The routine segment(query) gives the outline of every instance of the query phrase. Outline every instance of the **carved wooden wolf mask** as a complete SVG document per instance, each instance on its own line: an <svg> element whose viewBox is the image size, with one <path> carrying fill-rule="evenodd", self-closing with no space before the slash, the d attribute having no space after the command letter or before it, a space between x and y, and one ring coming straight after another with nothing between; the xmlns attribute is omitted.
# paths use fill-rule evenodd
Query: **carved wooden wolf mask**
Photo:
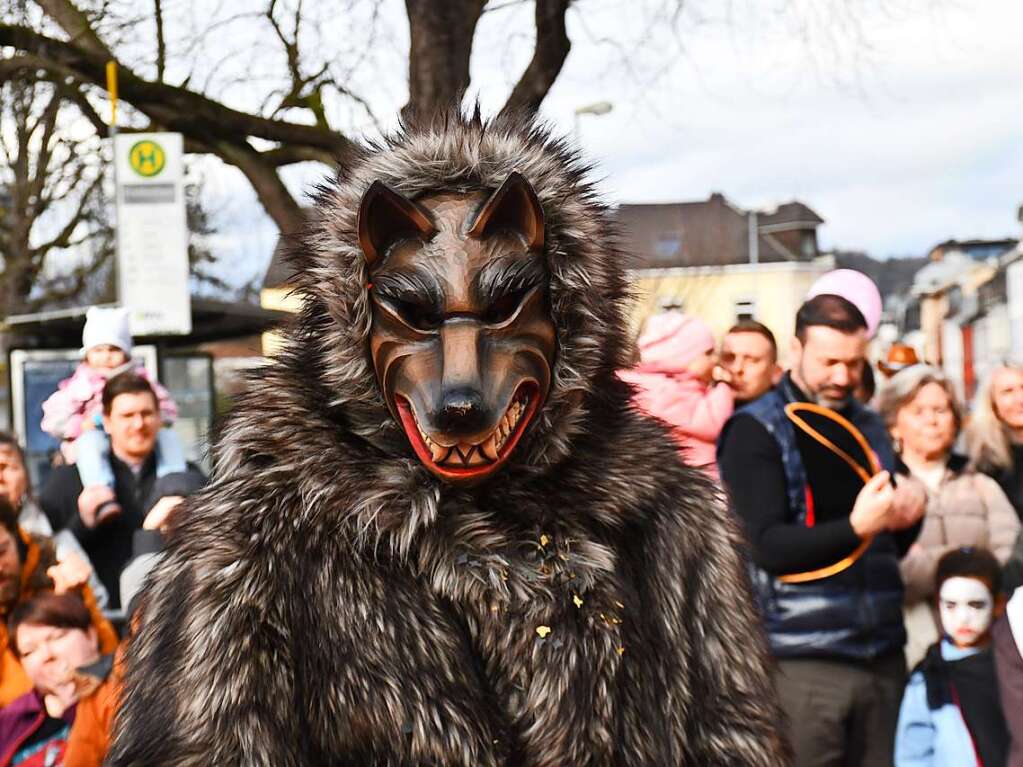
<svg viewBox="0 0 1023 767"><path fill-rule="evenodd" d="M418 458L433 474L449 482L475 483L491 475L509 457L549 392L557 338L547 299L547 273L544 260L544 215L534 190L523 176L513 171L495 192L431 192L411 201L377 180L364 195L358 217L358 238L368 264L372 310L370 349L376 376L389 410L401 425Z"/></svg>

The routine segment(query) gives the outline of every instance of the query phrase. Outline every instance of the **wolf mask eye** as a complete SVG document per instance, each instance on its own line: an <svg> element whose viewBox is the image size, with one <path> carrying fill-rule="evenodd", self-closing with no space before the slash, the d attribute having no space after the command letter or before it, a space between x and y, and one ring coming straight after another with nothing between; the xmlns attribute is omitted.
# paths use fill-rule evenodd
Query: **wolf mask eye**
<svg viewBox="0 0 1023 767"><path fill-rule="evenodd" d="M503 323L511 319L534 289L531 285L510 291L498 297L490 303L482 318L485 323L495 325Z"/></svg>
<svg viewBox="0 0 1023 767"><path fill-rule="evenodd" d="M443 322L443 318L434 306L416 301L404 300L391 297L383 297L382 300L403 323L416 330L424 332L428 332L438 329Z"/></svg>

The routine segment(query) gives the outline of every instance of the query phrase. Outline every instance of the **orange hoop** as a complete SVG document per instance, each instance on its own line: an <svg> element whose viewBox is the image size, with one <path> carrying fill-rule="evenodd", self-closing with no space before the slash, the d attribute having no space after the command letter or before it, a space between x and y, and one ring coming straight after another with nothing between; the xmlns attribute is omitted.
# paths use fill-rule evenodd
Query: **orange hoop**
<svg viewBox="0 0 1023 767"><path fill-rule="evenodd" d="M785 406L786 416L805 433L841 458L866 483L882 469L865 437L850 421L835 411L814 403L793 402ZM870 462L871 474L845 451L810 425L799 415L800 411L810 412L829 419L846 429L862 449ZM778 576L779 581L786 583L802 583L826 578L846 570L860 558L873 540L873 536L869 536L861 541L855 550L838 562L828 566L809 571Z"/></svg>

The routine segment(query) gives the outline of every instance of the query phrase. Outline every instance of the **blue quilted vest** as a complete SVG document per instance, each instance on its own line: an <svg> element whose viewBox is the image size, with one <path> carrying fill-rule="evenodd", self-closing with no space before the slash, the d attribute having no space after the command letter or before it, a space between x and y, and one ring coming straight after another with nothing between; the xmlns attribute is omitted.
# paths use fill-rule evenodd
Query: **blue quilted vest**
<svg viewBox="0 0 1023 767"><path fill-rule="evenodd" d="M870 660L902 649L906 639L902 616L903 588L896 545L892 534L884 533L877 536L862 557L848 569L831 577L807 583L787 584L755 565L751 565L754 587L774 655L779 658L818 657ZM766 428L780 446L786 479L791 523L805 524L807 511L805 497L807 481L793 426L784 412L785 404L804 399L786 375L777 387L743 409L742 414L752 416ZM882 421L876 413L853 402L841 413L863 433L885 469L894 470L895 456Z"/></svg>

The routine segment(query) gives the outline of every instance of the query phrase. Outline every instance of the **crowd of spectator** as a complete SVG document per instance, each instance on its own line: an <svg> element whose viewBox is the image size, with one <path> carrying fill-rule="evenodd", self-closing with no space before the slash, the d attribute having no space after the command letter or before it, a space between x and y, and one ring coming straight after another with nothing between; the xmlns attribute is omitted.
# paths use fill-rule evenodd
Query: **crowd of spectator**
<svg viewBox="0 0 1023 767"><path fill-rule="evenodd" d="M815 284L798 312L784 371L773 332L754 320L741 320L718 341L703 320L674 311L652 316L638 339L638 362L619 375L634 386L636 407L663 421L687 461L717 478L746 534L751 582L772 651L776 689L787 715L797 765L1023 765L1023 591L1013 594L1023 581L1023 365L1004 360L981 385L969 414L943 371L920 362L910 346L894 344L878 365L877 386L867 352L880 316L880 298L866 277L840 269ZM55 468L36 496L16 439L0 433L0 765L99 765L109 742L119 683L118 636L129 632L134 599L182 499L200 489L206 479L184 456L167 426L176 412L166 392L133 362L125 317L97 311L88 317L80 367L46 405L46 427L63 442L61 455L78 461Z"/></svg>
<svg viewBox="0 0 1023 767"><path fill-rule="evenodd" d="M152 557L183 498L201 488L206 479L196 467L186 462L176 437L166 428L177 412L167 392L132 359L132 345L124 310L94 309L89 312L83 337L82 363L45 403L43 427L61 442L58 465L50 473L38 495L33 493L22 450L11 435L0 433L0 737L0 766L101 765L109 743L119 687L118 650Z"/></svg>
<svg viewBox="0 0 1023 767"><path fill-rule="evenodd" d="M874 371L867 352L880 320L882 299L868 277L849 270L836 270L815 283L798 312L786 371L779 368L776 341L768 328L747 319L729 330L717 346L703 321L675 312L652 316L639 339L640 361L621 377L636 385L636 406L666 422L690 462L718 476L748 540L751 580L774 658L776 688L786 714L797 765L1023 765L1023 591L1005 604L1023 579L1023 366L1004 360L981 386L969 416L949 379L938 369L921 363L912 347L893 343ZM858 444L864 447L858 471L853 464Z"/></svg>

